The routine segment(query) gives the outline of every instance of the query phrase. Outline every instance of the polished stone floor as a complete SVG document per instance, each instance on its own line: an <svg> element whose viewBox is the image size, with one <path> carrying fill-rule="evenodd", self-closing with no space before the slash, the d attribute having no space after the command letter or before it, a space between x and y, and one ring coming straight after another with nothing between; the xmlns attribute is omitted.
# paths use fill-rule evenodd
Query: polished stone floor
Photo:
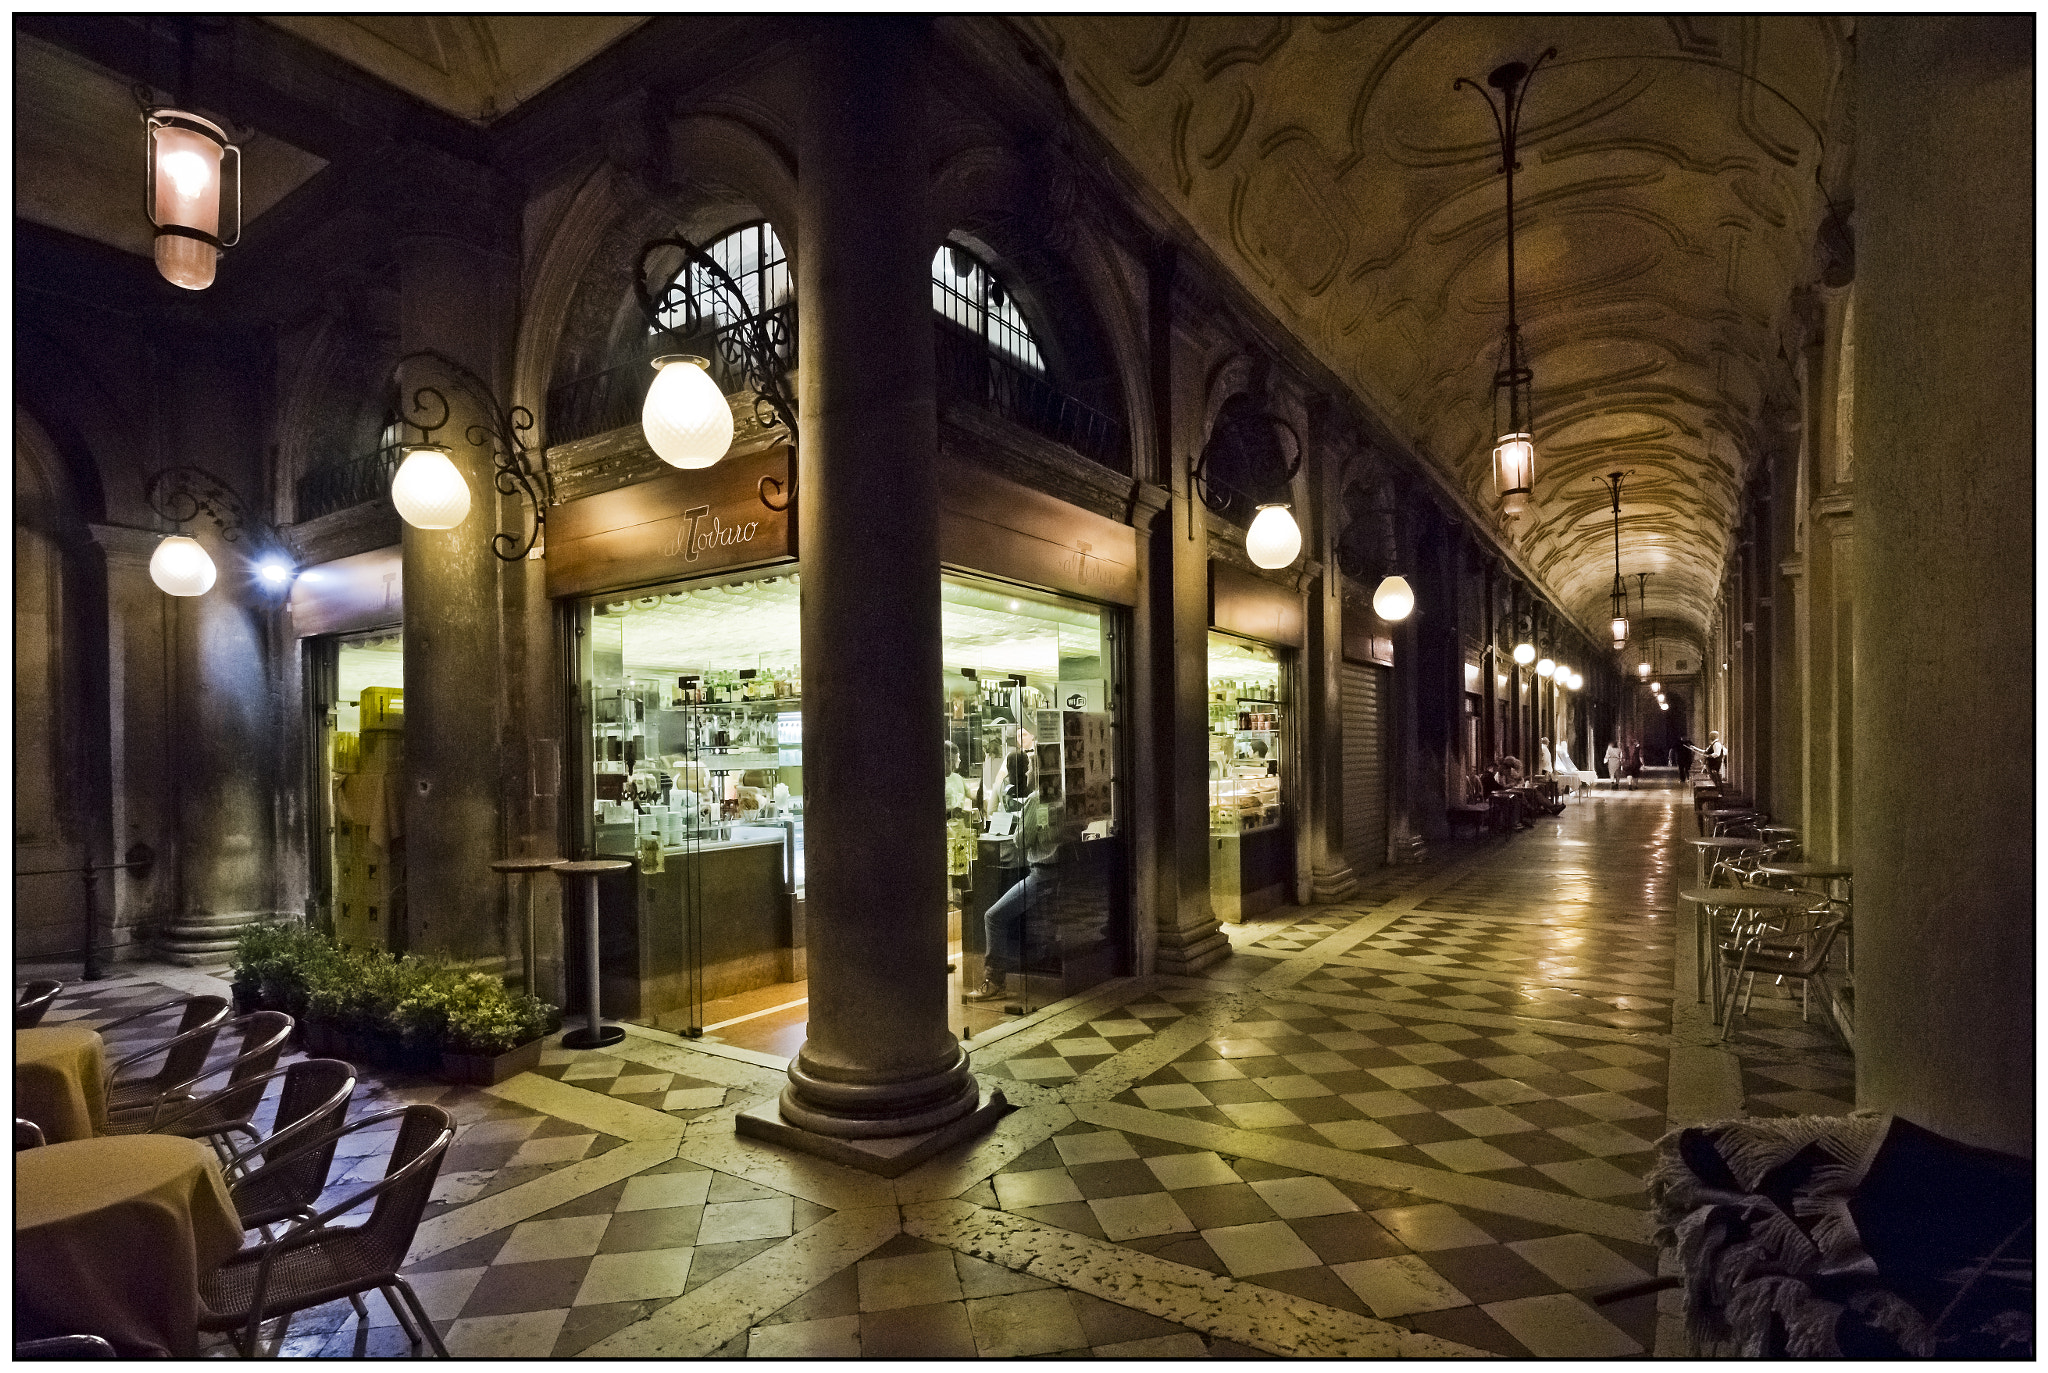
<svg viewBox="0 0 2048 1373"><path fill-rule="evenodd" d="M640 1029L600 1053L549 1049L539 1070L483 1091L383 1075L364 1083L357 1115L409 1100L436 1100L461 1124L406 1269L454 1353L475 1356L1210 1356L1470 1355L1585 1357L1685 1353L1672 1293L1601 1300L1657 1271L1641 1182L1654 1140L1671 1126L1747 1112L1843 1114L1851 1105L1853 1064L1839 1042L1780 989L1762 987L1728 1042L1694 998L1693 936L1674 894L1692 880L1692 810L1684 792L1671 786L1590 796L1517 835L1443 848L1424 864L1376 873L1353 902L1285 911L1232 930L1233 958L1199 978L1122 979L970 1041L975 1070L1019 1106L992 1135L889 1182L735 1136L731 1115L782 1086L779 1057ZM366 1329L341 1302L294 1319L282 1351L297 1356L404 1353L404 1337L376 1297ZM51 1018L90 1023L212 980L197 972L127 968L62 1003ZM335 1171L334 1198L382 1172L374 1134Z"/></svg>

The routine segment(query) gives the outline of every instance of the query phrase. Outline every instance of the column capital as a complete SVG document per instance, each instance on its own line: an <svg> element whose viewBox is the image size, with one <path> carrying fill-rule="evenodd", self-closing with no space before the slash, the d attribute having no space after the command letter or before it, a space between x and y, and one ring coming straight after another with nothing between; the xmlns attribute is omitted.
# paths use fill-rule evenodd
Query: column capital
<svg viewBox="0 0 2048 1373"><path fill-rule="evenodd" d="M89 528L94 542L102 551L110 566L116 565L146 568L156 548L165 536L161 532L120 525L90 524Z"/></svg>

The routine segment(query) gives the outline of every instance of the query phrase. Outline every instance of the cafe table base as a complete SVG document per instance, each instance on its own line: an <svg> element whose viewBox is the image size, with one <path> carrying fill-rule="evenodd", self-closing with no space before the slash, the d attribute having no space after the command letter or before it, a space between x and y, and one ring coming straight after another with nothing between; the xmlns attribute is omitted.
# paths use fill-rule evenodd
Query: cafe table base
<svg viewBox="0 0 2048 1373"><path fill-rule="evenodd" d="M173 1136L137 1135L89 1139L28 1150L15 1154L15 1340L66 1334L94 1334L106 1339L125 1357L194 1357L197 1352L198 1276L242 1247L243 1229L212 1150L202 1142Z"/></svg>

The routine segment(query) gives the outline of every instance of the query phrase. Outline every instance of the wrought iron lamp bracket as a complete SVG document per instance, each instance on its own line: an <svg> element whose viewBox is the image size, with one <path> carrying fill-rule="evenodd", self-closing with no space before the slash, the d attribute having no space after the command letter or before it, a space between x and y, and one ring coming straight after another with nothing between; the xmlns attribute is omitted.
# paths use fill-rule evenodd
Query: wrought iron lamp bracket
<svg viewBox="0 0 2048 1373"><path fill-rule="evenodd" d="M428 360L447 371L455 387L483 411L484 418L466 425L463 436L469 445L488 448L493 458L495 490L506 496L517 495L533 512L530 530L523 519L520 535L501 532L493 536L492 551L501 561L514 562L526 559L543 537L547 507L553 503L553 477L535 457L529 438L536 425L532 411L523 405L503 407L483 381L465 367L442 354L430 350L410 354L400 360L393 372L402 372L408 363ZM453 412L446 393L436 385L426 384L414 387L400 421L420 431L422 444L431 443L433 434L449 424Z"/></svg>
<svg viewBox="0 0 2048 1373"><path fill-rule="evenodd" d="M1209 471L1208 452L1206 446L1190 463L1188 475L1191 492L1206 506L1219 513L1228 508L1233 499L1241 497L1251 501L1251 495L1217 478ZM1268 414L1263 419L1288 435L1292 441L1293 451L1285 473L1277 484L1283 491L1291 486L1301 469L1305 449L1298 433L1285 419Z"/></svg>
<svg viewBox="0 0 2048 1373"><path fill-rule="evenodd" d="M153 511L161 518L179 526L203 516L212 520L225 540L238 541L245 524L260 525L239 496L220 478L200 467L181 464L161 470L151 478L146 490L146 498Z"/></svg>
<svg viewBox="0 0 2048 1373"><path fill-rule="evenodd" d="M667 248L682 253L684 269L700 269L734 323L715 333L719 357L754 395L755 420L765 427L778 423L787 431L793 451L798 445L797 403L789 383L790 327L784 315L766 308L753 310L735 279L704 251L680 236L650 240L641 247L634 280L635 300L651 328L674 338L683 349L705 328L704 311L689 270L675 271L657 291L651 286L650 265ZM796 497L797 473L793 464L789 483L765 475L758 484L758 497L766 508L779 512L789 509ZM679 312L684 324L680 330L671 322Z"/></svg>

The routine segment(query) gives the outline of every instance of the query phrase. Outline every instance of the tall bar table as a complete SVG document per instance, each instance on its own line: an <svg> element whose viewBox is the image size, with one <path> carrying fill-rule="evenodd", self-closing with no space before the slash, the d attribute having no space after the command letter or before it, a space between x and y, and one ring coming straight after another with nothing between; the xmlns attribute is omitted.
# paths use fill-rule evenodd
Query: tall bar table
<svg viewBox="0 0 2048 1373"><path fill-rule="evenodd" d="M561 1041L564 1047L581 1050L598 1048L619 1042L624 1038L624 1030L603 1024L600 1011L599 932L599 875L633 867L630 861L622 859L589 859L556 863L552 869L566 883L577 876L585 879L586 903L585 937L587 970L588 1023L585 1029L565 1033Z"/></svg>
<svg viewBox="0 0 2048 1373"><path fill-rule="evenodd" d="M565 861L559 858L530 857L497 860L489 864L493 871L505 874L527 874L523 884L523 921L522 962L525 993L538 997L535 943L532 874L553 870Z"/></svg>

